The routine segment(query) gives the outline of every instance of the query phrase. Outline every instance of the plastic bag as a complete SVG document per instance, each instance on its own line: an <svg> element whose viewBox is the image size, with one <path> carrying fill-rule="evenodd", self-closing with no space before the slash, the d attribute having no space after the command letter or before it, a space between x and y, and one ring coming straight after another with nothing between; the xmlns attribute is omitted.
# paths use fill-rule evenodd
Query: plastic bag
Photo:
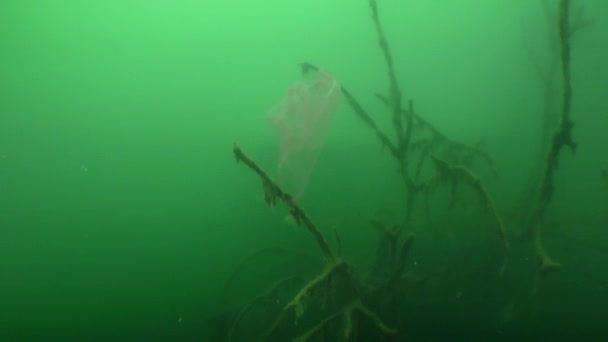
<svg viewBox="0 0 608 342"><path fill-rule="evenodd" d="M342 95L340 86L330 73L320 69L304 82L293 85L288 89L286 98L272 110L268 114L269 121L279 134L280 140L278 163L278 181L284 189L293 195L296 200L300 198L305 191L326 137L333 117L339 106Z"/></svg>

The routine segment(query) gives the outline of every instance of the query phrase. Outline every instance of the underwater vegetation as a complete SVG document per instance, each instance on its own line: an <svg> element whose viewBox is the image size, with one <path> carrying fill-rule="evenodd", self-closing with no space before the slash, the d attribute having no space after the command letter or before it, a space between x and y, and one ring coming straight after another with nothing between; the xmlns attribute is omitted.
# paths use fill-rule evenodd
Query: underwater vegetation
<svg viewBox="0 0 608 342"><path fill-rule="evenodd" d="M573 0L560 0L553 25L556 33L556 75L547 87L559 86L559 110L554 117L545 116L546 123L539 134L547 139L523 198L521 208L513 217L505 217L479 171L495 176L498 172L494 158L480 147L452 139L428 121L412 99L404 99L389 41L385 35L377 2L369 0L371 17L389 81L387 94L376 94L377 99L389 108L390 117L381 119L368 111L349 88L311 61L299 64L302 74L314 80L300 88L290 90L287 103L275 111L271 120L281 135L279 170L286 171L298 162L296 153L308 153L299 174L291 186L274 179L244 148L235 142L232 151L237 162L261 181L265 202L270 207L284 205L295 223L307 230L323 258L323 265L316 276L310 278L297 274L278 280L264 293L215 317L211 323L217 332L216 339L224 341L399 341L416 338L416 333L433 331L432 322L421 323L422 317L449 318L454 325L439 330L435 338L445 338L459 328L458 304L448 303L446 293L458 288L456 299L462 297L464 292L483 293L494 302L481 299L475 305L488 314L478 318L481 337L496 338L515 321L530 318L538 308L538 299L542 294L542 284L563 267L546 244L546 234L553 226L548 218L548 209L554 198L560 157L564 150L575 152L579 147L573 136L575 121L572 111L572 102L576 94L572 84L572 37L590 24ZM383 147L385 152L397 165L404 201L399 220L370 219L369 224L378 233L377 250L371 271L363 274L343 257L341 237L335 229L329 238L298 201L304 190L332 116L340 102L346 105ZM474 238L432 270L422 272L413 269L410 257L418 239L411 229L416 215L426 217L430 230L433 222L433 208L442 207L452 213L457 212L461 197L472 203L479 209L470 229ZM438 233L454 237L462 233L454 230L449 223L441 222ZM390 120L391 132L384 131L377 122L383 119ZM447 308L445 312L427 312L440 304ZM600 175L608 183L608 169L603 168ZM529 276L527 281L511 280L523 274ZM448 201L438 200L437 193L446 196ZM541 78L550 79L546 73Z"/></svg>

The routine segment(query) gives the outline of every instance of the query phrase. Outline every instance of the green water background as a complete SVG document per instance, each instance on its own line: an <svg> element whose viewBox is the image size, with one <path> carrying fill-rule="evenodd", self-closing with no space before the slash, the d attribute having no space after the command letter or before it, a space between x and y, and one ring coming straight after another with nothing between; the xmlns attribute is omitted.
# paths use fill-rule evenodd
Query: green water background
<svg viewBox="0 0 608 342"><path fill-rule="evenodd" d="M331 71L389 129L388 111L372 94L387 91L387 76L366 1L135 1L17 0L0 2L0 340L51 340L135 337L189 338L201 336L205 319L226 307L222 287L234 268L246 255L266 246L285 246L318 254L307 232L284 223L282 211L265 208L259 183L249 171L235 163L230 149L235 140L265 167L274 173L278 144L264 114L283 98L287 87L300 79L297 63L308 60ZM381 15L394 55L405 98L415 99L418 112L451 137L471 143L482 140L497 161L501 177L488 185L502 211L507 211L520 194L537 154L542 88L524 45L530 41L539 59L546 58L543 8L534 1L462 1L379 1ZM401 184L393 161L345 103L336 115L303 204L320 226L341 231L346 257L356 265L369 266L375 235L364 220L381 212L399 217ZM599 169L607 166L608 90L607 2L583 1L594 25L577 36L573 46L573 64L575 137L580 147L575 156L566 151L562 155L551 219L573 227L576 236L601 246L607 242L608 185L599 178ZM593 318L605 310L606 296L572 285L558 306L567 317L575 307ZM589 256L584 245L575 244L562 262L575 259L604 281L605 257ZM576 299L598 307L581 308Z"/></svg>

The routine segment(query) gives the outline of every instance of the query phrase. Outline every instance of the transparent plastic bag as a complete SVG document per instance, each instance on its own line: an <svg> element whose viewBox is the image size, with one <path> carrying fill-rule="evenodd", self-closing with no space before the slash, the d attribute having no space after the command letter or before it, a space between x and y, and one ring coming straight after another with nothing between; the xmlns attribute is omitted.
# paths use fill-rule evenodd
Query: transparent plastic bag
<svg viewBox="0 0 608 342"><path fill-rule="evenodd" d="M278 162L278 182L298 200L304 193L329 129L332 119L340 104L342 94L340 86L330 73L323 70L319 70L306 80L288 88L286 98L267 114L268 119L279 135L280 143Z"/></svg>

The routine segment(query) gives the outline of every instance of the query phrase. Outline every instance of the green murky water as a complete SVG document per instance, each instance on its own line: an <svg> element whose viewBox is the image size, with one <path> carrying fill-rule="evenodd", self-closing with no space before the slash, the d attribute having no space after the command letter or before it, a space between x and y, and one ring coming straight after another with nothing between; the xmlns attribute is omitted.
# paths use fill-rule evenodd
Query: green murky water
<svg viewBox="0 0 608 342"><path fill-rule="evenodd" d="M289 341L322 324L310 341L358 340L363 341L442 340L573 340L604 336L607 297L608 179L602 171L608 169L608 99L607 3L597 0L571 0L570 22L573 138L578 145L575 155L565 147L560 154L551 202L542 216L543 248L562 268L539 277L534 234L526 234L540 193L541 179L552 136L558 126L563 91L556 1L377 1L379 16L393 59L404 111L412 100L414 114L401 117L407 149L405 173L394 158L400 144L394 125L394 101L386 105L375 94L390 96L389 77L368 1L171 1L163 0L77 1L24 0L0 2L0 341L253 341L270 330L270 340ZM279 140L265 116L302 77L298 63L309 62L329 70L342 87L343 96L299 204L317 226L335 256L340 254L350 273L336 273L292 309L295 294L325 269L323 255L308 229L282 204L267 208L259 177L243 163L237 164L232 150L234 141L271 176L276 178ZM376 314L394 334L383 330L362 310L347 311L354 299ZM408 201L404 173L424 190ZM410 232L416 238L402 256L399 249ZM442 173L433 158L448 162L452 172ZM361 109L376 123L379 135L361 115ZM450 179L458 166L471 173ZM359 114L347 94L360 103Z"/></svg>

